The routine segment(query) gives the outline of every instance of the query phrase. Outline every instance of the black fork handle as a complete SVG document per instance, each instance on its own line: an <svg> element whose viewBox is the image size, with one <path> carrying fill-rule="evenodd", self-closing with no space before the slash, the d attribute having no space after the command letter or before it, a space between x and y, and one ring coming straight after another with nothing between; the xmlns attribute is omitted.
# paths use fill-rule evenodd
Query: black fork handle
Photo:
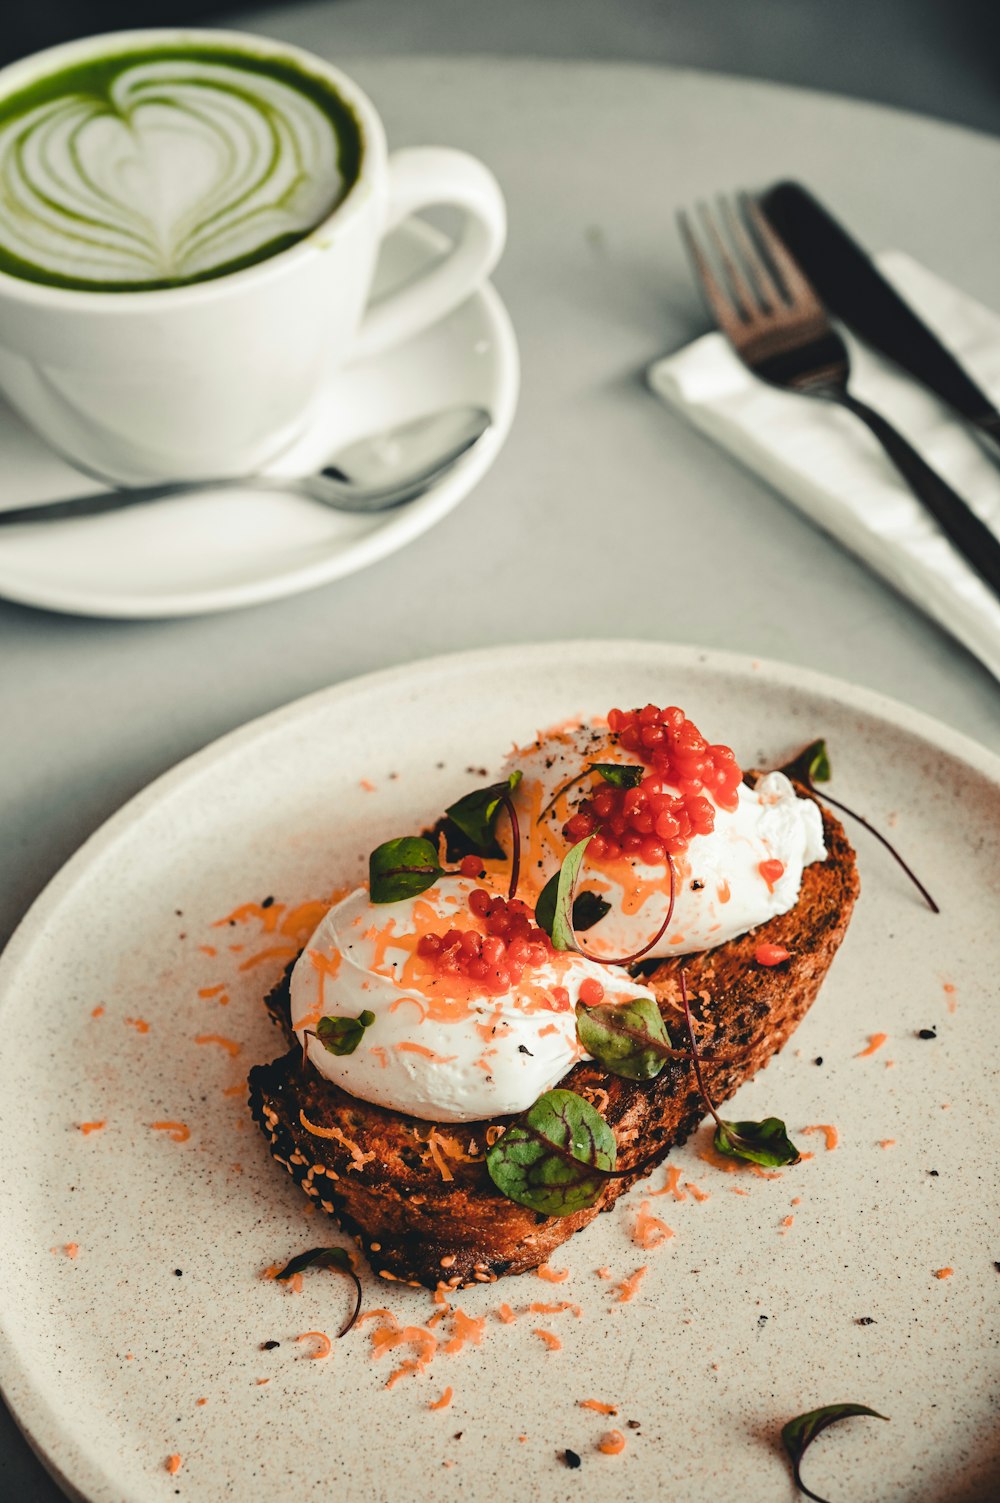
<svg viewBox="0 0 1000 1503"><path fill-rule="evenodd" d="M956 548L992 591L1000 599L1000 540L971 510L968 505L884 417L846 390L835 387L824 387L822 394L842 405L862 420L878 440L899 471Z"/></svg>

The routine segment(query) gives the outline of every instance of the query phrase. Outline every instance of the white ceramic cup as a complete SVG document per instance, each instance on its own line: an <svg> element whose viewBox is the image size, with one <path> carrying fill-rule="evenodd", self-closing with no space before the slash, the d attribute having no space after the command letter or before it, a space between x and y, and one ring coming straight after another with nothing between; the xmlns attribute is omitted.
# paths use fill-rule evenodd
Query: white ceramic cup
<svg viewBox="0 0 1000 1503"><path fill-rule="evenodd" d="M309 423L324 382L334 369L402 342L453 309L487 278L503 250L506 226L504 201L496 180L483 164L465 153L445 148L408 148L388 155L383 126L370 100L348 77L319 57L281 42L229 31L145 30L104 35L54 47L0 70L0 99L38 79L94 56L171 43L216 44L288 61L325 81L352 108L362 128L360 175L333 213L294 246L229 275L162 290L108 293L46 285L0 272L0 387L13 407L59 452L86 470L121 483L252 473L277 456ZM414 281L366 308L381 239L406 217L433 204L460 208L464 224L451 252Z"/></svg>

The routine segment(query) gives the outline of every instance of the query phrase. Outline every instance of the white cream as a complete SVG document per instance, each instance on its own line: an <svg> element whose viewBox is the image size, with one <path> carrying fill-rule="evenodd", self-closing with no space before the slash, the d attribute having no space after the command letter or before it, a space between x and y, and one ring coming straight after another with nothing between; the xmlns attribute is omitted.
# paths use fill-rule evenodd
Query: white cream
<svg viewBox="0 0 1000 1503"><path fill-rule="evenodd" d="M804 866L826 857L820 811L813 801L800 799L786 776L774 771L761 778L753 790L740 784L737 808L731 811L716 806L714 831L693 837L686 852L675 859L676 880L674 913L665 937L649 951L649 959L711 949L792 908L798 899ZM563 825L584 799L602 786L596 773L569 789L539 821L539 816L562 788L592 762L640 765L636 757L622 751L608 729L583 728L547 736L529 748L512 753L504 772L519 768L524 776L514 795L519 815L526 883L533 889L520 894L530 902L559 866L571 844L561 834ZM578 937L584 948L603 957L625 957L642 948L657 932L665 916L670 893L667 866L652 867L625 859L605 868L585 860L576 890L597 890L612 907L604 917ZM759 866L768 861L781 861L784 872L769 883Z"/></svg>
<svg viewBox="0 0 1000 1503"><path fill-rule="evenodd" d="M468 894L482 882L448 877L418 899L372 906L366 888L360 888L329 910L294 969L291 981L291 1015L300 1043L323 1015L358 1017L366 1009L376 1015L352 1055L336 1056L315 1037L306 1039L310 1060L321 1074L357 1097L430 1121L461 1122L521 1112L560 1081L583 1053L577 1040L575 1010L581 984L589 977L602 983L606 1003L653 995L621 969L599 965L567 952L557 953L500 996L484 995L471 980L438 976L429 962L413 955L418 938L425 933L443 934L449 927L482 931L481 922L468 910ZM563 988L567 997L552 996L552 988Z"/></svg>

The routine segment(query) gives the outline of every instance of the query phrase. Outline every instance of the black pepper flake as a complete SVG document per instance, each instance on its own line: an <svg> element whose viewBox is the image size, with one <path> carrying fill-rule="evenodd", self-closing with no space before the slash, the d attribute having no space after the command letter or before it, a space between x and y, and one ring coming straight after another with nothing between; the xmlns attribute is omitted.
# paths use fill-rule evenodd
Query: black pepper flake
<svg viewBox="0 0 1000 1503"><path fill-rule="evenodd" d="M182 1277L182 1270L177 1267L174 1271L174 1275L178 1277Z"/></svg>
<svg viewBox="0 0 1000 1503"><path fill-rule="evenodd" d="M855 1323L860 1326L868 1326L876 1323L875 1318L868 1316L856 1318Z"/></svg>
<svg viewBox="0 0 1000 1503"><path fill-rule="evenodd" d="M930 1176L935 1177L939 1177L939 1173L936 1169L932 1169L927 1171Z"/></svg>
<svg viewBox="0 0 1000 1503"><path fill-rule="evenodd" d="M700 879L696 879L691 882L690 887L691 891L699 891L704 889L705 883Z"/></svg>
<svg viewBox="0 0 1000 1503"><path fill-rule="evenodd" d="M532 1052L523 1044L518 1045L518 1051L530 1057L534 1057Z"/></svg>
<svg viewBox="0 0 1000 1503"><path fill-rule="evenodd" d="M823 1056L818 1056L813 1061L814 1065L818 1066L822 1066L823 1062Z"/></svg>
<svg viewBox="0 0 1000 1503"><path fill-rule="evenodd" d="M460 1440L465 1432L457 1432L453 1435L453 1439Z"/></svg>
<svg viewBox="0 0 1000 1503"><path fill-rule="evenodd" d="M641 1422L634 1420L629 1420L626 1422L628 1428L632 1430L639 1430Z"/></svg>
<svg viewBox="0 0 1000 1503"><path fill-rule="evenodd" d="M280 1344L277 1340L269 1340L262 1343L260 1349L264 1351L269 1351L278 1348Z"/></svg>
<svg viewBox="0 0 1000 1503"><path fill-rule="evenodd" d="M275 900L272 894L262 900L261 905L261 909L267 909L273 905Z"/></svg>
<svg viewBox="0 0 1000 1503"><path fill-rule="evenodd" d="M994 1261L994 1268L1000 1273L1000 1261Z"/></svg>
<svg viewBox="0 0 1000 1503"><path fill-rule="evenodd" d="M579 1455L571 1449L567 1448L562 1453L562 1459L567 1467L571 1469L578 1469L581 1465L581 1459Z"/></svg>
<svg viewBox="0 0 1000 1503"><path fill-rule="evenodd" d="M769 1317L765 1314L761 1314L758 1318L758 1324L761 1328L768 1321Z"/></svg>
<svg viewBox="0 0 1000 1503"><path fill-rule="evenodd" d="M921 1039L934 1039L937 1037L936 1028L922 1028L917 1032L917 1036Z"/></svg>

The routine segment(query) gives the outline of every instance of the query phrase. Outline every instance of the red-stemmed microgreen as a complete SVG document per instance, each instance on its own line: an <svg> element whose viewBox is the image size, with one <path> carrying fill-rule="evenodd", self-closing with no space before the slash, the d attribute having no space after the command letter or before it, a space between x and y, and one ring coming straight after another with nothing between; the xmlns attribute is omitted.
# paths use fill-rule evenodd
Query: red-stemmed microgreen
<svg viewBox="0 0 1000 1503"><path fill-rule="evenodd" d="M674 1047L656 1001L651 997L638 997L622 1003L601 1003L594 1006L576 1003L577 1032L581 1045L592 1058L611 1074L634 1081L648 1081L656 1078L670 1059L691 1059L691 1049ZM711 1063L740 1061L741 1054L711 1054Z"/></svg>
<svg viewBox="0 0 1000 1503"><path fill-rule="evenodd" d="M445 868L440 863L437 850L432 842L423 837L405 836L386 841L371 852L369 859L369 896L372 904L387 904L417 896L431 887L443 876L481 876L476 857L466 856L456 869Z"/></svg>
<svg viewBox="0 0 1000 1503"><path fill-rule="evenodd" d="M750 1121L731 1122L722 1119L706 1090L686 987L685 973L682 968L679 972L680 990L686 1025L691 1045L691 1056L700 1093L709 1112L716 1122L714 1145L719 1154L767 1167L778 1167L798 1163L802 1156L787 1135L784 1123L773 1116L760 1122Z"/></svg>
<svg viewBox="0 0 1000 1503"><path fill-rule="evenodd" d="M574 950L585 958L603 966L626 966L637 963L655 947L666 933L673 916L676 897L676 874L672 857L667 853L666 860L669 876L669 901L663 920L652 938L638 950L623 957L606 957L595 954L582 946L576 934L574 920L575 913L574 892L587 846L594 837L590 834L574 845L567 853L557 874L555 900L552 911L551 926L548 930L555 950ZM536 908L536 922L545 929L545 912L540 919Z"/></svg>
<svg viewBox="0 0 1000 1503"><path fill-rule="evenodd" d="M778 769L791 779L805 786L816 796L856 821L880 842L898 864L920 893L932 911L939 914L940 908L928 890L892 843L862 815L836 799L824 789L822 793L815 787L816 782L825 783L831 778L831 767L825 740L819 739L809 744L795 757Z"/></svg>
<svg viewBox="0 0 1000 1503"><path fill-rule="evenodd" d="M505 854L497 841L496 826L501 807L507 813L511 830L511 867L507 900L512 900L517 892L520 863L520 832L518 819L512 796L522 777L521 770L515 770L505 780L471 792L446 809L446 816L472 845L477 853L485 857L502 858Z"/></svg>
<svg viewBox="0 0 1000 1503"><path fill-rule="evenodd" d="M822 1499L801 1480L800 1467L803 1455L810 1444L824 1429L836 1422L849 1417L868 1416L888 1421L889 1417L880 1414L867 1406L849 1403L842 1403L822 1407L805 1413L786 1423L781 1430L782 1442L792 1464L795 1485L804 1495L818 1503L825 1503Z"/></svg>
<svg viewBox="0 0 1000 1503"><path fill-rule="evenodd" d="M375 1014L366 1008L356 1017L341 1015L330 1015L322 1017L317 1024L316 1030L304 1029L304 1037L316 1037L328 1052L337 1056L346 1056L354 1053L362 1039L367 1028L375 1022Z"/></svg>
<svg viewBox="0 0 1000 1503"><path fill-rule="evenodd" d="M607 1181L639 1174L660 1157L660 1153L626 1169L616 1169L617 1145L613 1130L588 1100L573 1091L557 1088L544 1093L528 1110L510 1124L486 1153L486 1168L495 1186L505 1197L544 1215L567 1216L596 1205Z"/></svg>
<svg viewBox="0 0 1000 1503"><path fill-rule="evenodd" d="M339 1339L347 1334L357 1320L362 1298L362 1286L353 1266L349 1252L342 1247L317 1247L294 1257L274 1276L277 1281L286 1282L309 1267L325 1268L343 1274L352 1280L356 1290L356 1299L352 1314L337 1334Z"/></svg>
<svg viewBox="0 0 1000 1503"><path fill-rule="evenodd" d="M540 824L547 814L553 809L560 799L574 787L595 773L611 786L621 789L637 787L649 769L642 765L611 763L589 763L582 771L557 789L536 819L536 824Z"/></svg>

